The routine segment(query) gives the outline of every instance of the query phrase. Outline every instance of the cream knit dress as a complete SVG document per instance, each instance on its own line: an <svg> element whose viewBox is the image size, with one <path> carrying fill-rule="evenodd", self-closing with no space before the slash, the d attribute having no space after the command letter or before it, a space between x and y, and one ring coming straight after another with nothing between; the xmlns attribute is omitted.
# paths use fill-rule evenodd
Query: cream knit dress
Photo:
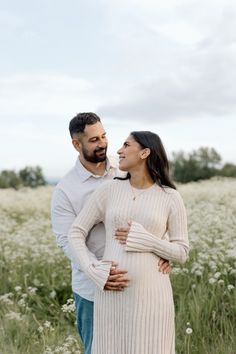
<svg viewBox="0 0 236 354"><path fill-rule="evenodd" d="M188 252L188 243L186 213L182 199L176 190L169 188L162 189L156 184L145 190L133 189L128 181L115 180L104 184L95 191L73 224L70 232L69 239L78 262L86 274L94 281L97 286L94 308L94 329L92 354L175 354L175 348L174 305L169 275L162 274L158 269L159 257L182 263L186 260ZM85 241L88 231L96 224L101 221L105 223L106 233L106 242L103 260L95 262L91 260ZM103 290L110 270L111 261L117 261L120 268L127 269L130 282L129 287L121 292ZM128 226L128 221L132 222L126 245L121 245L114 237L115 228ZM169 235L166 240L166 231Z"/></svg>

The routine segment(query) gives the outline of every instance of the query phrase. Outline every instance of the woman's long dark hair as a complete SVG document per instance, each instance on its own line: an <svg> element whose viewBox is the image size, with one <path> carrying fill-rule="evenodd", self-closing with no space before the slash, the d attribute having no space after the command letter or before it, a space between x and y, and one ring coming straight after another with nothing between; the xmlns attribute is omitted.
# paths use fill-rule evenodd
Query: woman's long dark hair
<svg viewBox="0 0 236 354"><path fill-rule="evenodd" d="M147 165L148 171L151 177L159 186L163 188L163 187L167 186L171 188L176 189L175 185L171 180L169 170L169 164L165 150L161 140L159 136L153 132L147 131L134 131L130 133L130 134L139 145L143 148L150 148L150 153L146 160L147 160ZM132 176L128 173L125 179L128 179Z"/></svg>

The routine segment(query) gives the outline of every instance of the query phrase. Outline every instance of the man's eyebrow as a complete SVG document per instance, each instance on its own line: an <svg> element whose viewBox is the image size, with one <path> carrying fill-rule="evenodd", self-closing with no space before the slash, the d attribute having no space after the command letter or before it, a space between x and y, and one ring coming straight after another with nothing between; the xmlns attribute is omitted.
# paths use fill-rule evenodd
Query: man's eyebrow
<svg viewBox="0 0 236 354"><path fill-rule="evenodd" d="M100 136L98 135L94 136L93 136L88 139L90 140L96 138L98 138ZM106 135L106 133L105 131L102 135L102 136Z"/></svg>

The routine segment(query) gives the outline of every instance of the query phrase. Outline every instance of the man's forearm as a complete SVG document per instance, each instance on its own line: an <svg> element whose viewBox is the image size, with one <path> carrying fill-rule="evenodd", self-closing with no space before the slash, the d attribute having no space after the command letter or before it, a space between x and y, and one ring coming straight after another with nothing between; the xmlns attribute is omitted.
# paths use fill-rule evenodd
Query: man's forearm
<svg viewBox="0 0 236 354"><path fill-rule="evenodd" d="M74 256L74 253L71 248L71 245L69 244L68 237L64 235L57 235L56 238L58 247L62 249L63 252L70 261L74 264L78 266L79 269L80 267L80 266ZM96 261L97 261L97 257L88 249L87 248L87 252L91 262Z"/></svg>

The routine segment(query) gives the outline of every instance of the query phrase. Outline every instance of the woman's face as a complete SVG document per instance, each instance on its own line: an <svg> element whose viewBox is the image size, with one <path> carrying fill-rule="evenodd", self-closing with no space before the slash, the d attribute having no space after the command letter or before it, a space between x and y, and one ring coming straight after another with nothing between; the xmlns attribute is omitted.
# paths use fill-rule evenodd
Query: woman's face
<svg viewBox="0 0 236 354"><path fill-rule="evenodd" d="M119 156L119 168L123 171L129 171L134 168L138 167L143 162L142 157L141 159L143 149L142 148L139 143L136 142L132 135L129 135L123 145L117 152Z"/></svg>

